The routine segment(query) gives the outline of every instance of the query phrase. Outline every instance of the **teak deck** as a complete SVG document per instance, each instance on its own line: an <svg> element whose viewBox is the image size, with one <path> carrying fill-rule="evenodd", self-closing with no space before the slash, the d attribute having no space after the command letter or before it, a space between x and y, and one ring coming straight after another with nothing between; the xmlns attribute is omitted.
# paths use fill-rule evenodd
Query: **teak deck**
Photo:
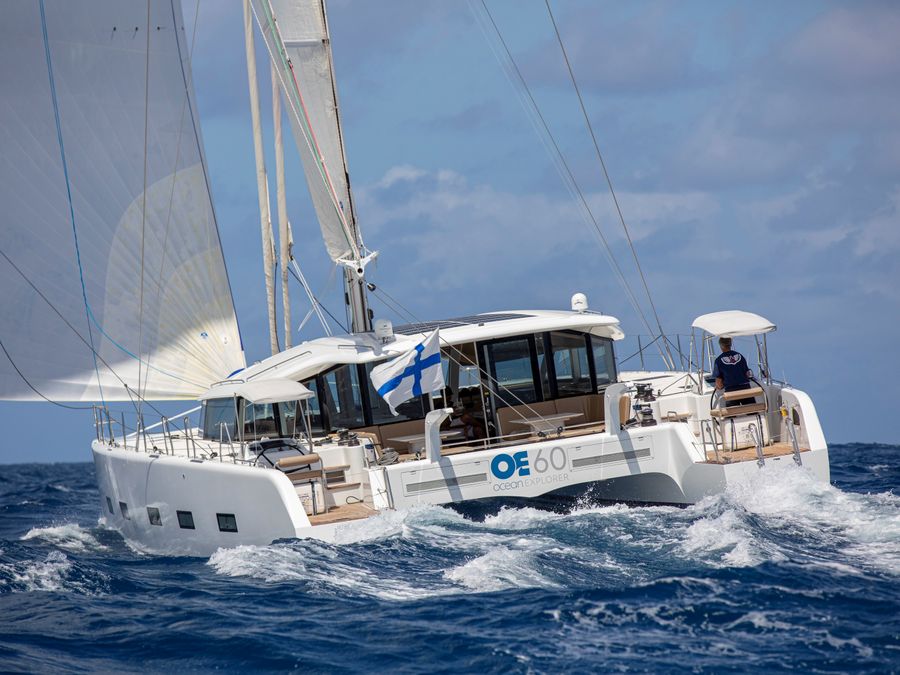
<svg viewBox="0 0 900 675"><path fill-rule="evenodd" d="M326 513L322 513L314 516L309 516L310 525L318 525L362 519L378 512L361 502L356 503L341 505L330 508Z"/></svg>
<svg viewBox="0 0 900 675"><path fill-rule="evenodd" d="M719 458L717 462L715 452L711 451L707 451L707 463L717 464L723 464L747 461L752 461L757 459L756 448L753 447L744 449L732 451L719 451ZM764 458L783 456L793 454L793 446L788 443L775 443L763 448L763 452ZM800 453L807 452L810 449L800 447Z"/></svg>

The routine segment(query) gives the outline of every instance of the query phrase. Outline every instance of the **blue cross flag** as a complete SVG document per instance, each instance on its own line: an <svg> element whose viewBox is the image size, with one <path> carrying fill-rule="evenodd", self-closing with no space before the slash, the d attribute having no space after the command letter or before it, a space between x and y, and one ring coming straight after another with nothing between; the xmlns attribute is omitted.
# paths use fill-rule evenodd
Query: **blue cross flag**
<svg viewBox="0 0 900 675"><path fill-rule="evenodd" d="M436 329L412 350L373 369L370 377L373 387L387 402L393 414L397 415L396 406L414 397L440 389L445 386L440 357L439 335Z"/></svg>

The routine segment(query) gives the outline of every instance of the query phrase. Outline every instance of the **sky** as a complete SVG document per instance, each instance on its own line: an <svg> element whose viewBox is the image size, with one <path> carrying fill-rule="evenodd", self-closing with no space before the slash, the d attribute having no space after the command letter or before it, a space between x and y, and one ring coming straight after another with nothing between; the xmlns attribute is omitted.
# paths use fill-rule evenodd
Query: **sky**
<svg viewBox="0 0 900 675"><path fill-rule="evenodd" d="M668 334L687 336L695 316L728 308L761 313L779 326L768 342L772 373L811 394L829 442L900 442L893 411L900 395L894 352L900 338L900 26L900 5L889 2L632 2L552 0L551 5L661 321ZM636 335L650 332L625 297L595 232L569 191L508 74L479 0L334 0L328 10L351 182L365 243L380 252L369 279L422 320L512 309L568 309L572 293L585 292L592 308L618 317L629 339L617 352L628 355ZM240 2L200 0L193 57L194 81L215 207L248 363L267 356L268 340L255 175ZM643 292L543 1L486 2L635 294ZM86 414L34 404L1 404L2 427L32 429L0 440L0 461L89 461L92 427ZM330 310L343 319L338 280L325 253L286 124L288 200L298 262ZM268 171L275 175L267 59L260 40L257 45ZM295 325L309 309L299 288L292 288ZM313 318L293 340L312 339L320 334ZM375 298L376 316L402 321ZM197 4L183 0L189 34Z"/></svg>

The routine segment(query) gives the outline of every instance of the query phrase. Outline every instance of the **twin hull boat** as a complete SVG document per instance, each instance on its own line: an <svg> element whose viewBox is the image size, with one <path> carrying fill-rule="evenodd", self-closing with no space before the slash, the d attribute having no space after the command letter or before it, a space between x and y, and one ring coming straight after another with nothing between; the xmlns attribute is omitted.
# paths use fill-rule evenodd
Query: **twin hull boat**
<svg viewBox="0 0 900 675"><path fill-rule="evenodd" d="M278 539L310 537L333 542L342 542L342 531L386 510L445 504L493 508L503 504L565 504L577 499L606 502L690 504L750 477L761 469L788 470L799 465L820 480L829 481L828 449L813 404L804 392L766 378L749 392L755 403L729 407L701 368L658 372L616 372L612 342L623 337L615 318L586 312L529 311L478 316L440 322L446 388L409 402L394 419L367 382L372 365L411 350L432 325L399 326L390 342L372 332L317 339L262 361L205 393L200 426L176 429L165 419L160 432L115 437L113 423L101 409L93 449L104 522L122 533L135 547L154 553L208 555L221 547L268 544ZM733 316L775 328L756 315L729 311L729 323L735 336L749 333ZM759 372L768 372L764 349ZM712 339L703 337L704 354Z"/></svg>

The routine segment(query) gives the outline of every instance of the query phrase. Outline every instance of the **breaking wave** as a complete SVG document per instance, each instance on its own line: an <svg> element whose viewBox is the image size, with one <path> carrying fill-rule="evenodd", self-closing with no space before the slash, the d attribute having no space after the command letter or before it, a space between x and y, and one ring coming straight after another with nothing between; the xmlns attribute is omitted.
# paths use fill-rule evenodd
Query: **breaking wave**
<svg viewBox="0 0 900 675"><path fill-rule="evenodd" d="M528 508L504 508L478 522L449 509L426 506L347 523L338 530L337 544L301 539L219 550L207 560L138 555L115 532L92 526L98 515L96 493L89 508L81 507L85 487L41 497L44 511L25 512L18 505L27 489L11 490L1 507L11 516L0 519L0 608L15 631L0 629L0 643L22 645L21 654L43 653L47 660L10 656L11 669L49 670L67 667L43 647L48 630L59 631L79 647L79 667L96 670L267 669L420 671L440 663L446 670L529 671L656 670L665 672L798 669L802 671L897 670L900 639L900 498L896 494L898 448L875 446L864 454L856 447L833 451L832 464L840 487L817 483L801 468L755 472L745 481L689 507L580 506L564 514ZM304 638L298 641L290 628L302 621ZM410 656L408 662L397 662L397 649ZM87 624L72 623L72 616L85 616Z"/></svg>

